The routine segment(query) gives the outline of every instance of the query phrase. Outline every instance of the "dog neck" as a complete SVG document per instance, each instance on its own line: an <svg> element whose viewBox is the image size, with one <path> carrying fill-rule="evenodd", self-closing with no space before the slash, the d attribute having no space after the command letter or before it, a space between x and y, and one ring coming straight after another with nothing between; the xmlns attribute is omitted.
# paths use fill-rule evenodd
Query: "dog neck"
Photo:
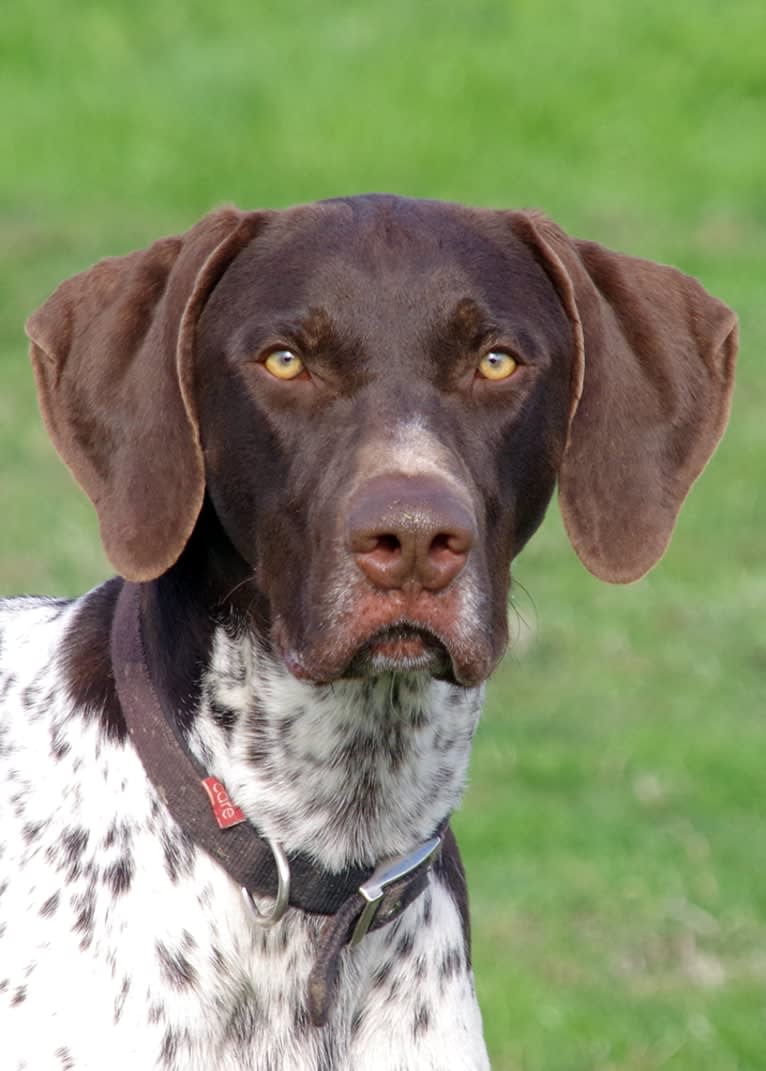
<svg viewBox="0 0 766 1071"><path fill-rule="evenodd" d="M483 699L483 688L467 689L417 673L387 674L320 685L294 678L273 651L269 635L269 605L255 586L252 571L226 541L208 531L192 542L175 569L145 588L142 609L149 671L167 710L172 711L190 750L209 773L222 781L231 797L262 835L277 841L286 851L308 853L329 870L351 865L374 865L383 858L407 852L428 837L454 811L462 796L472 740Z"/></svg>

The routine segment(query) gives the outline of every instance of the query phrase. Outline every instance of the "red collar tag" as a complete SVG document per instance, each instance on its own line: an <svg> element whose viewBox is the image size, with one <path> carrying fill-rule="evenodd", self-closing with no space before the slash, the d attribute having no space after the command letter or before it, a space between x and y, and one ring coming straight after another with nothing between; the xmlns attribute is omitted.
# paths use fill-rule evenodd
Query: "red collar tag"
<svg viewBox="0 0 766 1071"><path fill-rule="evenodd" d="M223 783L214 777L208 777L203 779L201 783L205 789L210 801L214 816L220 829L226 829L246 821L246 817L243 813L231 800Z"/></svg>

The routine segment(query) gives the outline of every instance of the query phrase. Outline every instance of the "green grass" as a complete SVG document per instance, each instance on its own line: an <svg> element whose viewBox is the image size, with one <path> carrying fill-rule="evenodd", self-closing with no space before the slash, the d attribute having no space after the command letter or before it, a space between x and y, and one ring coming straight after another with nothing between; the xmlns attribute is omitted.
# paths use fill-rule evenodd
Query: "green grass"
<svg viewBox="0 0 766 1071"><path fill-rule="evenodd" d="M518 642L492 684L465 805L457 820L471 881L478 985L495 1069L506 1071L758 1071L766 1065L766 789L766 539L766 313L762 295L766 273L766 9L760 0L574 4L503 0L371 4L315 2L64 3L30 0L4 10L0 42L0 479L0 590L75 593L108 574L91 509L52 452L38 418L20 325L56 282L100 256L120 252L186 227L213 205L230 199L245 207L274 206L341 193L382 190L501 206L541 206L573 233L686 268L740 311L743 359L731 430L682 514L672 549L652 577L630 588L610 589L585 574L567 545L555 510L516 567Z"/></svg>

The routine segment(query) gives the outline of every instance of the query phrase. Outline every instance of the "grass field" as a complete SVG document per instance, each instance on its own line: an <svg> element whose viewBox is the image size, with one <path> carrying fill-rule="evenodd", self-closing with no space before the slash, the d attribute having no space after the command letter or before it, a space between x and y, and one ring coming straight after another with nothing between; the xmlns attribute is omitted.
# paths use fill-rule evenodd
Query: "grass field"
<svg viewBox="0 0 766 1071"><path fill-rule="evenodd" d="M570 4L475 0L368 5L320 0L119 3L32 1L8 5L0 20L0 501L0 590L75 593L108 574L92 511L52 452L38 418L21 325L55 283L102 255L121 252L186 227L216 202L275 207L334 194L382 190L497 206L542 207L573 233L685 268L740 311L742 331L740 378L729 433L682 515L671 550L652 576L631 588L609 589L586 574L568 547L555 511L517 564L514 628L518 641L494 680L458 825L471 882L478 984L494 1068L505 1071L760 1071L766 1067L766 515L766 9L761 0Z"/></svg>

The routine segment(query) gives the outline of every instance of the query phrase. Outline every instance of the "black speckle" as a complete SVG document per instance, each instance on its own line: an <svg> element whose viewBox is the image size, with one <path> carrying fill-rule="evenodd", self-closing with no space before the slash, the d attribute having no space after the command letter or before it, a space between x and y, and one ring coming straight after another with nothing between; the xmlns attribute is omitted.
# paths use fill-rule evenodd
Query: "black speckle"
<svg viewBox="0 0 766 1071"><path fill-rule="evenodd" d="M306 1007L302 1004L298 1004L294 1011L293 1022L294 1034L299 1037L304 1035L312 1029L311 1021Z"/></svg>
<svg viewBox="0 0 766 1071"><path fill-rule="evenodd" d="M20 699L22 707L29 710L37 706L42 694L42 690L39 683L33 681L25 688L20 692Z"/></svg>
<svg viewBox="0 0 766 1071"><path fill-rule="evenodd" d="M428 1006L424 1004L420 1004L415 1013L413 1024L413 1036L417 1038L428 1031L430 1024L430 1012Z"/></svg>
<svg viewBox="0 0 766 1071"><path fill-rule="evenodd" d="M456 947L452 947L445 951L441 958L438 967L438 971L440 990L443 991L446 983L462 970L463 962L463 957L460 950Z"/></svg>
<svg viewBox="0 0 766 1071"><path fill-rule="evenodd" d="M104 882L111 888L112 893L116 896L126 892L130 888L134 872L134 868L132 860L130 856L126 856L107 867L103 875Z"/></svg>
<svg viewBox="0 0 766 1071"><path fill-rule="evenodd" d="M37 838L47 823L41 822L26 822L22 828L22 836L25 843L29 844Z"/></svg>
<svg viewBox="0 0 766 1071"><path fill-rule="evenodd" d="M429 926L432 920L433 910L432 894L431 894L430 890L425 892L423 899L423 922L424 926Z"/></svg>
<svg viewBox="0 0 766 1071"><path fill-rule="evenodd" d="M102 844L105 849L111 849L115 844L119 843L122 848L127 849L131 843L133 831L131 827L127 822L121 821L113 821L110 825L103 839Z"/></svg>
<svg viewBox="0 0 766 1071"><path fill-rule="evenodd" d="M210 959L211 964L217 972L223 974L226 966L226 962L220 949L214 945L211 950Z"/></svg>
<svg viewBox="0 0 766 1071"><path fill-rule="evenodd" d="M14 808L14 814L17 819L22 819L26 811L26 801L24 793L16 793L9 798Z"/></svg>
<svg viewBox="0 0 766 1071"><path fill-rule="evenodd" d="M165 1018L165 1012L164 1005L159 1002L154 1002L148 1006L147 1019L148 1023L154 1025L161 1021Z"/></svg>
<svg viewBox="0 0 766 1071"><path fill-rule="evenodd" d="M389 960L383 963L374 973L372 977L372 984L373 988L379 988L385 985L391 974L392 970L392 961Z"/></svg>
<svg viewBox="0 0 766 1071"><path fill-rule="evenodd" d="M295 726L296 720L300 717L300 713L293 713L280 719L277 726L277 731L279 736L283 741L288 739L292 734Z"/></svg>
<svg viewBox="0 0 766 1071"><path fill-rule="evenodd" d="M2 725L0 728L0 757L6 758L12 755L15 749L10 740L10 734L7 726ZM0 693L0 705L3 701L3 695L1 690Z"/></svg>
<svg viewBox="0 0 766 1071"><path fill-rule="evenodd" d="M57 761L63 758L71 749L69 742L63 737L62 728L58 724L51 727L50 735L51 741L51 756Z"/></svg>
<svg viewBox="0 0 766 1071"><path fill-rule="evenodd" d="M163 942L159 941L156 944L156 951L163 977L173 989L180 990L194 985L197 980L197 972L186 956L180 950L172 951Z"/></svg>
<svg viewBox="0 0 766 1071"><path fill-rule="evenodd" d="M440 973L450 976L458 972L462 964L462 957L460 951L457 947L452 947L444 953L440 966Z"/></svg>
<svg viewBox="0 0 766 1071"><path fill-rule="evenodd" d="M129 978L126 974L122 980L120 990L114 1002L114 1023L117 1024L120 1020L126 998L130 990L131 983Z"/></svg>
<svg viewBox="0 0 766 1071"><path fill-rule="evenodd" d="M83 935L79 946L83 949L88 947L92 940L94 929L95 898L93 888L89 887L84 894L73 898L73 905L78 912L74 926L74 931Z"/></svg>
<svg viewBox="0 0 766 1071"><path fill-rule="evenodd" d="M16 684L16 676L11 672L7 673L0 689L0 702L4 701Z"/></svg>
<svg viewBox="0 0 766 1071"><path fill-rule="evenodd" d="M254 991L251 986L245 986L237 996L235 1005L225 1028L225 1037L228 1042L242 1048L251 1046L259 1026L263 1024L263 1012Z"/></svg>
<svg viewBox="0 0 766 1071"><path fill-rule="evenodd" d="M27 987L22 985L16 989L11 1000L11 1006L18 1006L26 1000L27 994Z"/></svg>
<svg viewBox="0 0 766 1071"><path fill-rule="evenodd" d="M272 741L263 724L259 721L255 721L249 729L249 737L247 749L247 760L255 767L265 771L272 751Z"/></svg>
<svg viewBox="0 0 766 1071"><path fill-rule="evenodd" d="M397 956L402 960L407 958L411 955L414 945L414 936L412 932L405 932L397 943L396 952Z"/></svg>
<svg viewBox="0 0 766 1071"><path fill-rule="evenodd" d="M170 880L175 884L179 879L189 876L193 868L196 853L193 842L186 834L179 831L170 832L164 827L160 833L160 840L163 852L165 868Z"/></svg>
<svg viewBox="0 0 766 1071"><path fill-rule="evenodd" d="M232 732L237 720L237 715L235 711L228 707L214 700L210 700L210 710L213 718L217 725L221 727L228 736Z"/></svg>
<svg viewBox="0 0 766 1071"><path fill-rule="evenodd" d="M167 1028L163 1037L160 1055L160 1060L165 1067L169 1067L174 1063L178 1048L178 1036L171 1028Z"/></svg>
<svg viewBox="0 0 766 1071"><path fill-rule="evenodd" d="M66 1047L63 1046L56 1049L54 1055L60 1060L61 1066L61 1071L74 1071L76 1065L71 1055L70 1050Z"/></svg>
<svg viewBox="0 0 766 1071"><path fill-rule="evenodd" d="M61 839L61 843L63 851L64 864L70 868L69 880L74 880L79 874L79 863L88 843L88 831L81 827L65 829Z"/></svg>

